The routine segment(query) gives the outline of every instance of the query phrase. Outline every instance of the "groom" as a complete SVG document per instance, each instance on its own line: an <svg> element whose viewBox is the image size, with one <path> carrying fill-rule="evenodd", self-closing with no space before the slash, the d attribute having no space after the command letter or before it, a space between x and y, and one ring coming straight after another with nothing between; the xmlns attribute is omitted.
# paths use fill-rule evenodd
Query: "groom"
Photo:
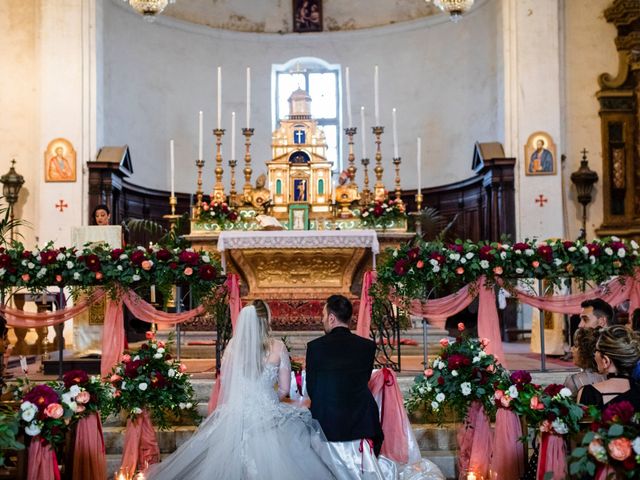
<svg viewBox="0 0 640 480"><path fill-rule="evenodd" d="M350 301L342 295L333 295L328 298L323 311L323 325L326 335L308 343L306 357L306 375L307 389L311 402L311 411L313 418L317 419L330 442L344 442L346 449L351 442L362 452L362 441L372 442L376 457L380 453L383 437L377 405L368 387L368 382L372 372L376 348L375 342L350 333L349 324L353 309Z"/></svg>

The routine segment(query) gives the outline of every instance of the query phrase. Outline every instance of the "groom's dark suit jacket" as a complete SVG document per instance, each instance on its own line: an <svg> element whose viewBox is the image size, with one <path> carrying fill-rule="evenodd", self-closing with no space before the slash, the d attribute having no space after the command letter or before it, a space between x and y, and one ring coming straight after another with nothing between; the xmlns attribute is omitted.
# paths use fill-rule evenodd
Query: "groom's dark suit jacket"
<svg viewBox="0 0 640 480"><path fill-rule="evenodd" d="M355 440L366 438L373 440L375 452L379 454L383 438L377 405L368 387L368 383L372 371L376 348L374 342L351 333L348 328L337 327L324 336L307 343L306 366L306 374L307 390L311 399L311 412L313 417L318 420L328 440L337 442Z"/></svg>

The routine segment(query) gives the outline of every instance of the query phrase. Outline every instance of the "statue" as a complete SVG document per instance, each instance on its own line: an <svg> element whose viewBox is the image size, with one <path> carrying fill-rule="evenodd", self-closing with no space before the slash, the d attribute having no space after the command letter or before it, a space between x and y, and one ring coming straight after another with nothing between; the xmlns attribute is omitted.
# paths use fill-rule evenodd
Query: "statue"
<svg viewBox="0 0 640 480"><path fill-rule="evenodd" d="M261 174L256 180L256 184L249 194L249 198L245 198L245 202L249 204L256 209L262 212L266 213L270 207L271 201L271 192L265 187L266 181L266 174Z"/></svg>

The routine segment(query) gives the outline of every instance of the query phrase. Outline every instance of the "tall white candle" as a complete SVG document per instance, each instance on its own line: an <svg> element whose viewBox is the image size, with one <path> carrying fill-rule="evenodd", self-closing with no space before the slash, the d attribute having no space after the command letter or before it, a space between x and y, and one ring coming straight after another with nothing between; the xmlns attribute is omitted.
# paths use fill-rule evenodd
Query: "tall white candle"
<svg viewBox="0 0 640 480"><path fill-rule="evenodd" d="M218 66L217 69L217 128L220 129L221 127L221 71L221 66Z"/></svg>
<svg viewBox="0 0 640 480"><path fill-rule="evenodd" d="M362 139L362 158L367 158L366 155L366 142L365 137L366 139L365 124L365 107L361 105L361 117Z"/></svg>
<svg viewBox="0 0 640 480"><path fill-rule="evenodd" d="M379 105L379 70L378 65L375 65L374 72L374 106L375 122L375 126L380 126Z"/></svg>
<svg viewBox="0 0 640 480"><path fill-rule="evenodd" d="M353 127L353 123L351 103L350 79L350 71L349 67L346 67L345 72L346 96L346 104L348 123L347 127Z"/></svg>
<svg viewBox="0 0 640 480"><path fill-rule="evenodd" d="M393 144L394 158L399 158L398 149L397 125L396 110L396 108L392 108L392 117L393 139Z"/></svg>
<svg viewBox="0 0 640 480"><path fill-rule="evenodd" d="M170 169L171 191L171 197L175 196L175 158L174 145L174 141L172 138L170 141Z"/></svg>
<svg viewBox="0 0 640 480"><path fill-rule="evenodd" d="M251 78L250 67L247 67L246 70L246 128L250 128L251 124L250 121L250 117L251 83Z"/></svg>
<svg viewBox="0 0 640 480"><path fill-rule="evenodd" d="M236 113L232 111L231 130L231 159L234 160L236 159L235 150L235 143L236 137L235 139L236 127Z"/></svg>
<svg viewBox="0 0 640 480"><path fill-rule="evenodd" d="M203 158L203 111L199 111L199 133L198 154L198 160L202 160Z"/></svg>
<svg viewBox="0 0 640 480"><path fill-rule="evenodd" d="M417 139L417 193L421 193L421 139L419 136Z"/></svg>

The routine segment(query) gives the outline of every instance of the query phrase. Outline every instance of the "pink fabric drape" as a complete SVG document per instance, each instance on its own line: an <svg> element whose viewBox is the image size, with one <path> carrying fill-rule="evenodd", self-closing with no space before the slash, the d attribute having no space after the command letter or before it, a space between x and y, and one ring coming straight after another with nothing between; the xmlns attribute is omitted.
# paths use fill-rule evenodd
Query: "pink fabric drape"
<svg viewBox="0 0 640 480"><path fill-rule="evenodd" d="M226 285L228 290L228 299L229 303L231 320L232 324L232 331L236 331L235 330L236 323L242 308L242 304L240 296L239 279L239 275L231 273L227 275Z"/></svg>
<svg viewBox="0 0 640 480"><path fill-rule="evenodd" d="M475 400L471 405L468 411L463 425L458 432L457 437L459 450L458 454L459 474L459 480L466 480L468 472L473 472L480 478L488 478L493 439L489 420L482 405Z"/></svg>
<svg viewBox="0 0 640 480"><path fill-rule="evenodd" d="M123 320L123 316L122 299L107 299L105 310L104 329L102 341L101 374L103 377L108 375L111 371L112 367L118 362L124 350L125 342L125 334Z"/></svg>
<svg viewBox="0 0 640 480"><path fill-rule="evenodd" d="M544 480L547 473L551 472L554 475L550 478L553 480L565 480L567 473L566 444L564 436L547 433L542 433L542 437L541 441L536 480Z"/></svg>
<svg viewBox="0 0 640 480"><path fill-rule="evenodd" d="M159 462L160 458L160 452L155 431L151 422L148 412L145 410L133 420L129 419L126 426L121 469L132 476L138 470L145 471L149 465Z"/></svg>
<svg viewBox="0 0 640 480"><path fill-rule="evenodd" d="M384 441L382 445L381 452L386 457L403 464L408 463L408 443L407 432L404 424L409 422L403 403L403 399L402 394L397 383L397 378L394 372L387 368L383 367L372 375L368 385L369 389L375 398L381 398L380 413L382 428L384 435Z"/></svg>
<svg viewBox="0 0 640 480"><path fill-rule="evenodd" d="M521 423L519 418L513 411L501 408L499 408L496 415L493 454L491 462L491 471L495 473L497 479L518 479L524 474L525 468L525 462L523 445L520 439L523 436Z"/></svg>
<svg viewBox="0 0 640 480"><path fill-rule="evenodd" d="M201 315L205 312L205 308L202 304L191 310L179 313L170 313L157 310L153 305L148 303L139 296L133 290L128 290L122 294L123 301L134 316L139 319L144 321L166 325L173 325L177 323L182 323L192 319L197 316Z"/></svg>
<svg viewBox="0 0 640 480"><path fill-rule="evenodd" d="M60 473L55 452L52 450L50 445L43 442L40 437L35 436L32 440L29 448L28 459L28 467L27 480L60 480Z"/></svg>
<svg viewBox="0 0 640 480"><path fill-rule="evenodd" d="M356 331L356 334L362 337L369 339L370 337L370 331L372 315L372 299L369 293L372 284L376 281L377 273L376 271L366 271L364 274L360 301Z"/></svg>
<svg viewBox="0 0 640 480"><path fill-rule="evenodd" d="M221 383L221 375L218 375L213 387L208 404L208 413L211 414L217 407L218 402L220 393Z"/></svg>
<svg viewBox="0 0 640 480"><path fill-rule="evenodd" d="M43 312L39 313L33 312L27 312L5 306L0 306L0 313L6 320L8 325L14 327L27 328L51 326L56 325L68 320L85 311L92 304L101 300L105 293L102 289L98 289L90 295L73 306L51 312Z"/></svg>
<svg viewBox="0 0 640 480"><path fill-rule="evenodd" d="M73 462L73 478L82 479L103 480L107 480L107 468L104 443L101 422L98 413L94 412L80 420L77 425Z"/></svg>
<svg viewBox="0 0 640 480"><path fill-rule="evenodd" d="M447 317L454 315L470 305L475 297L471 295L471 286L475 284L469 284L460 289L459 291L445 297L425 301L415 300L411 302L411 314L417 316L429 318L431 324L439 328L444 328Z"/></svg>
<svg viewBox="0 0 640 480"><path fill-rule="evenodd" d="M498 362L507 369L507 362L503 350L499 322L499 318L496 303L496 299L493 287L486 284L486 278L481 277L479 288L478 328L478 334L479 338L485 338L489 340L488 344L485 348L486 352L495 356Z"/></svg>
<svg viewBox="0 0 640 480"><path fill-rule="evenodd" d="M618 478L615 470L611 466L607 465L600 465L596 471L595 480L607 480L614 479Z"/></svg>

